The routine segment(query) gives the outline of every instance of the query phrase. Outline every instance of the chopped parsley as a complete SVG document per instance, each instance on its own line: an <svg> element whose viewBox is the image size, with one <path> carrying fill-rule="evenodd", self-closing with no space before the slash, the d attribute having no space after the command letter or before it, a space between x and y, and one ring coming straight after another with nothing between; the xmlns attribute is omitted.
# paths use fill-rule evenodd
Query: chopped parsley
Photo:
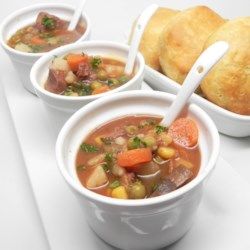
<svg viewBox="0 0 250 250"><path fill-rule="evenodd" d="M102 166L102 167L105 172L109 172L110 168L108 164L107 163L103 163Z"/></svg>
<svg viewBox="0 0 250 250"><path fill-rule="evenodd" d="M140 139L140 138L136 136L137 137L134 137L130 139L129 148L132 149L143 148L147 146L145 142Z"/></svg>
<svg viewBox="0 0 250 250"><path fill-rule="evenodd" d="M77 92L79 96L91 95L92 91L92 90L91 86L83 83L82 85L81 83L81 87L78 88L76 92Z"/></svg>
<svg viewBox="0 0 250 250"><path fill-rule="evenodd" d="M56 21L52 18L47 17L49 16L45 16L42 20L42 24L45 28L50 30L55 28L56 24Z"/></svg>
<svg viewBox="0 0 250 250"><path fill-rule="evenodd" d="M102 62L101 58L97 56L96 56L94 57L93 57L91 61L91 65L93 69L97 69Z"/></svg>
<svg viewBox="0 0 250 250"><path fill-rule="evenodd" d="M159 125L158 124L155 128L156 135L157 134L159 134L165 131L166 129L166 127Z"/></svg>
<svg viewBox="0 0 250 250"><path fill-rule="evenodd" d="M94 153L99 151L99 148L93 145L85 143L82 143L80 147L82 151L89 153Z"/></svg>
<svg viewBox="0 0 250 250"><path fill-rule="evenodd" d="M111 165L113 162L113 157L112 153L106 153L105 158L106 163L109 165Z"/></svg>
<svg viewBox="0 0 250 250"><path fill-rule="evenodd" d="M116 180L112 182L109 186L109 187L113 189L120 186L120 181L118 180Z"/></svg>
<svg viewBox="0 0 250 250"><path fill-rule="evenodd" d="M78 83L74 83L74 85L69 85L66 89L64 93L64 95L70 96L70 95L75 92L79 95L77 96L83 96L90 95L92 93L92 89L90 85L88 84L86 84L82 82L76 82Z"/></svg>
<svg viewBox="0 0 250 250"><path fill-rule="evenodd" d="M113 161L113 157L112 153L106 153L105 158L104 157L105 162L101 164L103 165L102 166L105 172L109 172L110 168L112 167Z"/></svg>

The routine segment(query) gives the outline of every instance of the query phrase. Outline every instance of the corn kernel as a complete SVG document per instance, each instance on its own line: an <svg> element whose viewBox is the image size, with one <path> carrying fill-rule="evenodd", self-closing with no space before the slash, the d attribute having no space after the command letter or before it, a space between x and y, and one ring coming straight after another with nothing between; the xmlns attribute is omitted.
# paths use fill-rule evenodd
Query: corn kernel
<svg viewBox="0 0 250 250"><path fill-rule="evenodd" d="M101 136L99 136L95 138L95 142L99 145L97 146L101 146L103 143L102 139L101 141Z"/></svg>
<svg viewBox="0 0 250 250"><path fill-rule="evenodd" d="M159 147L157 151L157 153L161 158L166 159L166 160L171 158L175 156L175 149L168 147Z"/></svg>
<svg viewBox="0 0 250 250"><path fill-rule="evenodd" d="M111 196L114 198L121 199L128 199L128 195L126 190L124 186L119 186L112 190Z"/></svg>

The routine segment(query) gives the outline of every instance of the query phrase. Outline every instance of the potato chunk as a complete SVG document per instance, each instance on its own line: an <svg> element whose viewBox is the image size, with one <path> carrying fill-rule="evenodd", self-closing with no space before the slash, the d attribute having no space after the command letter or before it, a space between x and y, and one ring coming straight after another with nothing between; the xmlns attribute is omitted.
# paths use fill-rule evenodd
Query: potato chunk
<svg viewBox="0 0 250 250"><path fill-rule="evenodd" d="M118 166L120 165L114 164L112 167L111 171L113 175L120 177L124 174L125 174L126 170L122 167Z"/></svg>
<svg viewBox="0 0 250 250"><path fill-rule="evenodd" d="M96 166L92 173L90 175L88 179L86 184L87 188L91 189L99 187L107 183L108 179L106 174L102 166L101 165L97 165L99 166Z"/></svg>
<svg viewBox="0 0 250 250"><path fill-rule="evenodd" d="M125 69L121 66L108 64L107 64L103 65L103 66L109 77L116 77L118 75L122 74L124 70Z"/></svg>
<svg viewBox="0 0 250 250"><path fill-rule="evenodd" d="M66 76L65 79L65 81L68 83L66 84L71 84L77 81L77 78L75 74L71 71L69 71Z"/></svg>
<svg viewBox="0 0 250 250"><path fill-rule="evenodd" d="M30 48L28 45L27 45L23 43L19 43L15 46L15 50L17 50L23 52L28 52L28 53L32 52L31 46Z"/></svg>
<svg viewBox="0 0 250 250"><path fill-rule="evenodd" d="M67 73L70 69L68 64L66 60L60 57L55 57L57 58L53 58L55 59L53 60L51 65L50 68L54 70L67 71Z"/></svg>

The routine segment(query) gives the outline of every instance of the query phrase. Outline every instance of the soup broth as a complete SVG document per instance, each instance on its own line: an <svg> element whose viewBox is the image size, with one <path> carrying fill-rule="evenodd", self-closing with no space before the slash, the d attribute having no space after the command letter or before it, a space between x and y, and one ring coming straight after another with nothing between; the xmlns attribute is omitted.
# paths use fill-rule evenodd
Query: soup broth
<svg viewBox="0 0 250 250"><path fill-rule="evenodd" d="M36 53L47 52L58 47L74 42L80 38L84 34L85 30L83 23L79 22L75 30L71 31L67 30L69 22L61 19L55 16L45 12L40 12L38 15L35 23L27 26L18 30L8 41L8 45L13 48L20 51L30 53Z"/></svg>
<svg viewBox="0 0 250 250"><path fill-rule="evenodd" d="M45 84L45 89L53 93L69 96L82 96L100 94L109 91L118 87L124 84L130 80L134 75L126 75L124 72L125 63L121 61L115 59L98 56L89 56L83 52L78 54L68 54L62 57L56 57L52 62L50 66L48 78Z"/></svg>
<svg viewBox="0 0 250 250"><path fill-rule="evenodd" d="M153 197L168 193L177 189L189 182L198 174L201 158L198 143L198 130L194 122L188 118L181 118L177 120L171 125L169 129L159 124L161 117L153 116L136 115L119 118L101 126L90 133L80 146L76 159L76 169L77 175L81 183L84 187L102 195L123 199L141 199ZM192 135L188 131L191 131Z"/></svg>

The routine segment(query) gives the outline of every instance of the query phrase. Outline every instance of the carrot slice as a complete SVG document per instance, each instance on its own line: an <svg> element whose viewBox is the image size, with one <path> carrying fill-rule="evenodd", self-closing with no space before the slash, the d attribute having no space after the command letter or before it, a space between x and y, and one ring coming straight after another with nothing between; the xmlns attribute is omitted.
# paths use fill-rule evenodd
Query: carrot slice
<svg viewBox="0 0 250 250"><path fill-rule="evenodd" d="M175 120L170 127L168 132L171 137L172 137L174 142L179 144L182 146L187 147L191 147L197 144L198 140L198 129L194 121L188 118L180 118L176 120Z"/></svg>
<svg viewBox="0 0 250 250"><path fill-rule="evenodd" d="M92 92L92 95L99 94L109 91L111 89L106 85L104 85L96 89Z"/></svg>
<svg viewBox="0 0 250 250"><path fill-rule="evenodd" d="M152 152L150 148L138 148L140 149L127 150L129 151L122 152L117 155L117 161L118 165L126 168L130 168L134 167L139 164L149 162L152 160Z"/></svg>
<svg viewBox="0 0 250 250"><path fill-rule="evenodd" d="M32 37L31 42L32 44L37 45L45 45L46 43L47 42L43 39L37 36L33 36L35 37Z"/></svg>
<svg viewBox="0 0 250 250"><path fill-rule="evenodd" d="M82 62L84 62L88 60L88 57L81 54L69 54L67 57L67 62L69 66L72 71L77 71L78 69L79 64Z"/></svg>

